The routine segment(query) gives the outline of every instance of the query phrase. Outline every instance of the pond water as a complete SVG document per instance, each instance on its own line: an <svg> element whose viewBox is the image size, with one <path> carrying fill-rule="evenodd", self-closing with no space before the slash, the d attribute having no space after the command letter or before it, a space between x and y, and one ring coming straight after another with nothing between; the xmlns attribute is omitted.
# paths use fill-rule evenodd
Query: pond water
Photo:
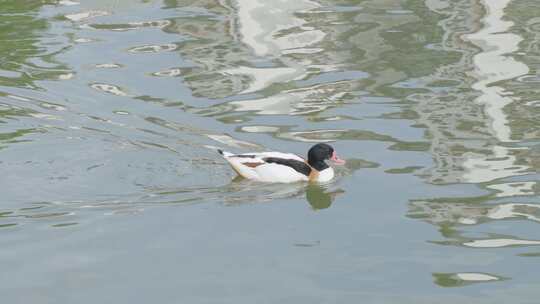
<svg viewBox="0 0 540 304"><path fill-rule="evenodd" d="M538 303L540 272L540 172L540 2L532 0L296 0L159 0L23 1L0 1L0 263L0 289L4 303L495 303ZM326 185L264 185L237 179L215 148L238 152L273 150L304 154L314 142L330 142L349 163L337 169L337 179Z"/></svg>

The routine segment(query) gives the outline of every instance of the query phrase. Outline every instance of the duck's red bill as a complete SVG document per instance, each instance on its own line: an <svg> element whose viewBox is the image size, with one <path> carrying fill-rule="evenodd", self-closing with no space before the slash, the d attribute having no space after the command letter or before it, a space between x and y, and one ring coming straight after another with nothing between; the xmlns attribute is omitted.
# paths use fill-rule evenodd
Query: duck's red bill
<svg viewBox="0 0 540 304"><path fill-rule="evenodd" d="M343 165L347 162L344 160L339 158L335 152L333 152L332 157L329 159L333 162L338 165Z"/></svg>

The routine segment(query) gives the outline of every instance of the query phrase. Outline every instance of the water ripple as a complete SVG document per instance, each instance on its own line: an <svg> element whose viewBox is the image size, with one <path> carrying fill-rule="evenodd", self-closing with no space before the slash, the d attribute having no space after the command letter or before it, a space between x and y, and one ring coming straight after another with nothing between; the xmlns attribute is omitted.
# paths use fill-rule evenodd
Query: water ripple
<svg viewBox="0 0 540 304"><path fill-rule="evenodd" d="M115 31L119 31L120 32L125 31L136 30L144 28L157 28L162 29L170 25L171 25L171 21L167 20L157 20L155 21L131 22L124 24L90 24L89 26L96 29Z"/></svg>
<svg viewBox="0 0 540 304"><path fill-rule="evenodd" d="M173 51L177 49L178 47L177 45L172 43L167 43L169 44L157 45L153 45L151 44L135 47L128 49L128 52L135 53L149 53L168 52Z"/></svg>
<svg viewBox="0 0 540 304"><path fill-rule="evenodd" d="M494 282L502 280L505 280L505 278L491 274L484 273L464 272L462 273L434 273L433 276L436 284L442 287L459 287L466 286L472 284L479 283Z"/></svg>
<svg viewBox="0 0 540 304"><path fill-rule="evenodd" d="M89 86L92 87L92 88L103 92L106 93L118 96L123 96L125 97L130 95L121 88L121 87L109 84L101 83L94 83Z"/></svg>
<svg viewBox="0 0 540 304"><path fill-rule="evenodd" d="M469 242L462 243L465 246L477 248L496 248L514 246L540 245L540 241L533 240L511 239L507 239L501 238L503 239L488 239L476 240Z"/></svg>
<svg viewBox="0 0 540 304"><path fill-rule="evenodd" d="M65 19L66 18L71 21L78 22L97 17L105 16L110 15L110 13L106 11L96 10L90 10L92 11L88 11L65 15Z"/></svg>

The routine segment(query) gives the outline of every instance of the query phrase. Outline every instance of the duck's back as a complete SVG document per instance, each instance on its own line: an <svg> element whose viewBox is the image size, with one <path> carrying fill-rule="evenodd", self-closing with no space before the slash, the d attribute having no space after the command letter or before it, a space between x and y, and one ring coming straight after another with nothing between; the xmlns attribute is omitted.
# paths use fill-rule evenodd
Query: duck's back
<svg viewBox="0 0 540 304"><path fill-rule="evenodd" d="M289 153L274 152L245 153L236 155L226 152L220 152L235 171L242 177L263 182L267 182L288 183L309 180L309 176L311 169L305 162L305 160L297 155Z"/></svg>

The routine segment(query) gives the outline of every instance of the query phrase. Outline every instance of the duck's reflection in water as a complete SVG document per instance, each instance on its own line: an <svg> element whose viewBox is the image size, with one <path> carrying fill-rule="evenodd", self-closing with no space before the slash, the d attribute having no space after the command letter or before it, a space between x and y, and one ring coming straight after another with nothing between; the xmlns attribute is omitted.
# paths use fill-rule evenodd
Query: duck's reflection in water
<svg viewBox="0 0 540 304"><path fill-rule="evenodd" d="M305 189L306 195L306 199L314 210L317 210L329 208L337 196L345 192L343 189L337 189L332 191L326 188L325 186L317 184L309 184Z"/></svg>
<svg viewBox="0 0 540 304"><path fill-rule="evenodd" d="M228 184L218 187L149 188L147 193L143 196L127 196L122 199L91 201L50 202L30 203L29 207L16 210L1 210L0 215L0 228L13 227L28 221L48 221L54 227L78 224L75 220L84 212L98 212L104 215L127 214L138 214L151 207L179 205L189 205L205 203L215 203L233 206L270 202L286 199L298 199L304 196L313 210L317 210L329 208L337 196L345 191L334 187L334 184L311 184L303 183L281 184L268 184L255 182L236 177Z"/></svg>
<svg viewBox="0 0 540 304"><path fill-rule="evenodd" d="M307 201L313 210L325 209L330 207L338 195L345 192L342 188L335 189L331 183L324 184L306 183L292 183L288 184L278 183L270 184L254 182L241 177L237 177L232 180L230 184L222 188L222 202L228 205L248 203L266 202L278 199L288 199L299 198L305 195Z"/></svg>
<svg viewBox="0 0 540 304"><path fill-rule="evenodd" d="M104 215L129 214L138 214L151 207L178 205L188 205L204 203L219 203L229 206L269 202L284 199L298 199L304 196L313 210L325 209L330 207L338 195L344 193L344 190L334 188L333 184L308 184L304 183L284 184L266 184L253 182L242 178L235 178L229 184L219 187L168 188L154 189L142 197L126 197L121 200L116 199L112 200L65 202L49 202L31 203L28 207L15 210L3 210L0 214L0 229L14 227L24 223L37 221L50 223L51 227L64 227L78 224L77 220L83 212L98 212Z"/></svg>

